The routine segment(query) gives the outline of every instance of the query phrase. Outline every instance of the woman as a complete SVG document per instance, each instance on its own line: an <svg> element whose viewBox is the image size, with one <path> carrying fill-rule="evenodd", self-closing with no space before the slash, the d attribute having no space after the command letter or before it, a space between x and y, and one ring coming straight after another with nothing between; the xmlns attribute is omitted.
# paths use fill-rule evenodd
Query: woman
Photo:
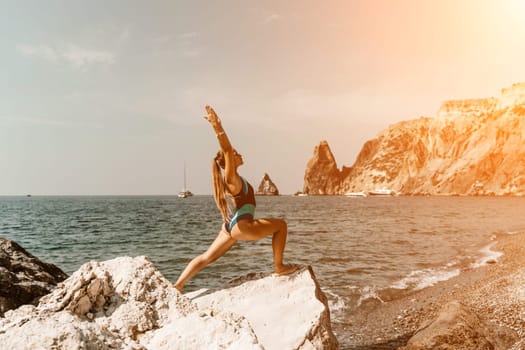
<svg viewBox="0 0 525 350"><path fill-rule="evenodd" d="M222 256L239 240L257 240L272 234L272 243L275 275L284 275L292 273L299 268L295 265L283 265L283 252L285 247L287 234L287 225L284 220L272 218L254 220L255 200L253 187L237 173L237 168L243 164L243 158L232 146L221 124L221 120L210 106L206 106L207 116L203 117L212 125L219 142L220 149L213 161L212 168L215 201L222 215L224 223L220 232L206 252L193 259L184 270L174 285L180 292L190 279L202 269ZM235 205L235 214L230 218L226 195L231 197ZM224 169L224 177L221 170Z"/></svg>

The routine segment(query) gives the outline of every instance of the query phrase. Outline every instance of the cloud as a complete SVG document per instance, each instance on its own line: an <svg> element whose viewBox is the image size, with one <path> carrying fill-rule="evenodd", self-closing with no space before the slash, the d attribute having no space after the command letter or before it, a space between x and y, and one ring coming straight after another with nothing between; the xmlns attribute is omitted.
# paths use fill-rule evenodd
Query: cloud
<svg viewBox="0 0 525 350"><path fill-rule="evenodd" d="M179 37L182 39L186 39L193 38L199 35L198 34L197 32L188 32L181 34Z"/></svg>
<svg viewBox="0 0 525 350"><path fill-rule="evenodd" d="M311 122L322 118L325 120L333 120L350 121L354 119L365 118L369 120L376 118L381 118L389 114L394 107L406 102L402 96L389 95L381 93L377 93L366 91L343 91L335 92L331 94L316 90L300 89L294 89L278 97L274 102L277 111L286 116L291 121Z"/></svg>
<svg viewBox="0 0 525 350"><path fill-rule="evenodd" d="M78 68L85 68L90 65L97 64L113 64L115 61L115 57L114 53L107 51L95 50L83 48L75 45L70 44L65 47L53 47L46 45L39 45L37 46L20 44L22 45L17 45L17 50L25 56L39 58L56 63L64 62Z"/></svg>
<svg viewBox="0 0 525 350"><path fill-rule="evenodd" d="M182 53L184 57L188 57L189 58L193 57L197 57L201 55L202 50L198 49L185 49Z"/></svg>
<svg viewBox="0 0 525 350"><path fill-rule="evenodd" d="M183 56L187 58L191 58L201 56L203 49L195 46L195 41L198 36L198 33L193 31L194 32L186 32L178 36L180 48Z"/></svg>
<svg viewBox="0 0 525 350"><path fill-rule="evenodd" d="M270 14L264 21L264 23L269 23L277 21L281 19L281 16L278 14Z"/></svg>
<svg viewBox="0 0 525 350"><path fill-rule="evenodd" d="M5 126L17 126L38 127L42 126L63 128L64 127L83 127L98 128L100 129L104 127L98 124L82 122L82 121L71 121L47 119L39 117L14 116L12 115L0 115L0 125Z"/></svg>
<svg viewBox="0 0 525 350"><path fill-rule="evenodd" d="M58 61L59 57L58 53L55 49L48 46L40 45L41 46L19 45L18 44L17 48L19 52L26 56L33 56L45 59L54 62Z"/></svg>
<svg viewBox="0 0 525 350"><path fill-rule="evenodd" d="M130 39L131 31L129 27L127 27L122 29L119 39L119 42L123 42L128 41L129 37Z"/></svg>
<svg viewBox="0 0 525 350"><path fill-rule="evenodd" d="M11 115L4 115L0 117L0 124L7 125L21 125L44 126L63 126L66 124L62 121L45 119L30 117L26 117L20 116L16 117Z"/></svg>
<svg viewBox="0 0 525 350"><path fill-rule="evenodd" d="M90 50L79 47L70 44L66 50L62 52L62 56L65 60L74 65L79 67L87 65L99 63L102 64L110 64L114 63L115 57L113 53L105 51Z"/></svg>
<svg viewBox="0 0 525 350"><path fill-rule="evenodd" d="M345 112L356 108L355 100L355 96L347 92L343 92L335 94L326 94L319 91L299 89L289 91L277 98L277 105L279 109L288 115L297 118L310 118L315 119L320 117L324 117L344 114Z"/></svg>

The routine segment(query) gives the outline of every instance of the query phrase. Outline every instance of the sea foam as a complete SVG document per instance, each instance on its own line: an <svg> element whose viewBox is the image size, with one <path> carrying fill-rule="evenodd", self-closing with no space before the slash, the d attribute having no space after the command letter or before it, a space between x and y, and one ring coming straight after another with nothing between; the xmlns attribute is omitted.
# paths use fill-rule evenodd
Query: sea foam
<svg viewBox="0 0 525 350"><path fill-rule="evenodd" d="M471 264L472 269L473 268L477 268L486 265L490 262L498 261L496 260L504 254L502 252L494 251L491 248L498 242L492 242L492 243L481 249L480 252L483 253L483 256L475 262Z"/></svg>
<svg viewBox="0 0 525 350"><path fill-rule="evenodd" d="M391 287L395 289L411 289L418 290L426 288L434 285L439 282L448 280L459 275L461 270L457 269L450 270L442 269L425 269L423 270L419 270L413 271L407 276L400 280L393 283Z"/></svg>

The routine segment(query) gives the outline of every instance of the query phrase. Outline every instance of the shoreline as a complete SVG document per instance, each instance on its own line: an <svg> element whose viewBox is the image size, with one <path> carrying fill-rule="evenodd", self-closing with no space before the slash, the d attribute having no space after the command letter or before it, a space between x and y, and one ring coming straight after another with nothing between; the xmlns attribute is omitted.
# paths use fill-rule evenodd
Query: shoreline
<svg viewBox="0 0 525 350"><path fill-rule="evenodd" d="M337 334L343 349L355 350L376 349L396 349L405 345L408 341L424 323L435 319L446 304L452 301L457 301L471 310L481 318L495 325L508 328L515 332L518 337L515 349L525 347L525 315L525 296L525 232L511 234L497 234L494 243L489 246L491 251L504 253L496 259L480 267L466 269L457 276L429 287L414 291L397 299L384 302L372 301L352 314L350 318L341 322L345 333Z"/></svg>

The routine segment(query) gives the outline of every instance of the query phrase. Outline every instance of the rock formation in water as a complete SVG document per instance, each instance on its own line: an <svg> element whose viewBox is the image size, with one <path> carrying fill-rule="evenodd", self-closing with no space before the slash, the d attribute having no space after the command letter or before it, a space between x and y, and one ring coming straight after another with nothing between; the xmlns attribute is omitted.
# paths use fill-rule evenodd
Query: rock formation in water
<svg viewBox="0 0 525 350"><path fill-rule="evenodd" d="M445 101L434 118L423 117L395 124L382 131L376 138L366 142L352 167L339 171L326 142L316 147L313 158L309 161L305 174L304 191L309 194L342 194L346 192L369 191L379 188L388 188L404 195L428 194L499 195L525 195L525 82L502 90L501 96L495 98Z"/></svg>
<svg viewBox="0 0 525 350"><path fill-rule="evenodd" d="M279 195L279 191L277 187L270 177L267 173L265 173L260 183L257 192L256 190L256 195L267 195L272 196Z"/></svg>
<svg viewBox="0 0 525 350"><path fill-rule="evenodd" d="M270 275L250 275L240 280L236 286L190 300L179 292L153 265L147 257L121 257L109 261L86 263L68 279L61 283L49 294L41 299L38 306L25 305L17 309L6 312L5 318L0 318L0 342L3 348L14 350L21 349L195 349L223 348L234 349L337 349L337 341L332 333L326 297L319 287L311 268L304 268L290 276L274 277Z"/></svg>
<svg viewBox="0 0 525 350"><path fill-rule="evenodd" d="M341 183L348 171L344 166L342 172L338 169L336 161L327 142L328 141L322 141L319 145L315 147L313 156L308 163L305 174L304 179L303 193L310 195L322 195L339 193L341 189Z"/></svg>
<svg viewBox="0 0 525 350"><path fill-rule="evenodd" d="M0 238L0 318L7 311L18 307L24 304L32 304L36 305L41 297L47 294L60 282L68 277L64 272L54 265L43 262L29 253L15 242L4 238Z"/></svg>

